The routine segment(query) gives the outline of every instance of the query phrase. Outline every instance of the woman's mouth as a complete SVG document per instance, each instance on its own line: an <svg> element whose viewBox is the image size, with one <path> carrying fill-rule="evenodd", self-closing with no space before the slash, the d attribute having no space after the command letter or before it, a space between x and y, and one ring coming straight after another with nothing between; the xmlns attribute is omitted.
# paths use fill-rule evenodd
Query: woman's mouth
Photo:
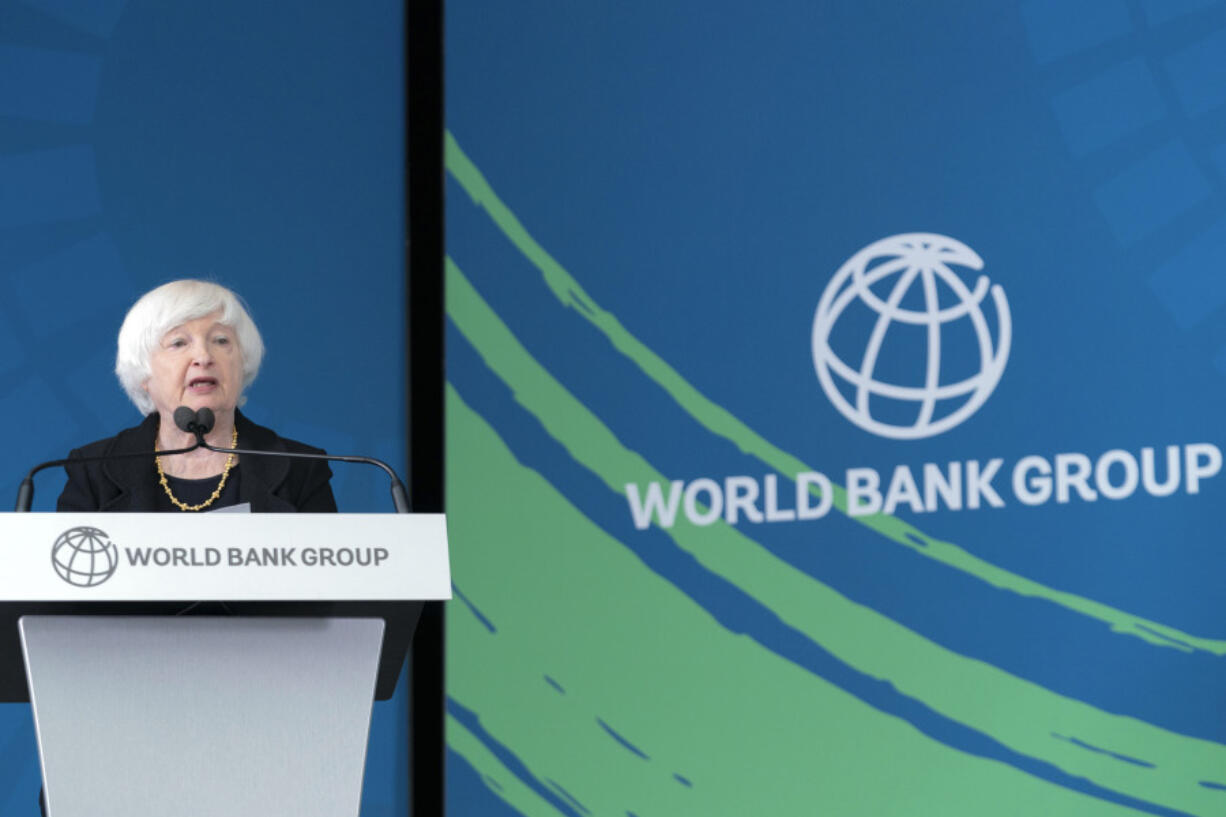
<svg viewBox="0 0 1226 817"><path fill-rule="evenodd" d="M194 394L205 394L210 392L216 388L218 384L216 378L195 378L188 382L188 390Z"/></svg>

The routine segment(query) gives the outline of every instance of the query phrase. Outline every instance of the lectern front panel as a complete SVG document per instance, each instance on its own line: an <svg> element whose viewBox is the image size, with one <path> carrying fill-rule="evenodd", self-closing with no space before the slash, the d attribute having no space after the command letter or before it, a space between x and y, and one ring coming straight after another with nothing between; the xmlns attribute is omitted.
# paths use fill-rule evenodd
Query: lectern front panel
<svg viewBox="0 0 1226 817"><path fill-rule="evenodd" d="M384 623L379 619L25 616L20 624L39 739L50 817L267 817L274 815L333 817L358 814L367 737Z"/></svg>

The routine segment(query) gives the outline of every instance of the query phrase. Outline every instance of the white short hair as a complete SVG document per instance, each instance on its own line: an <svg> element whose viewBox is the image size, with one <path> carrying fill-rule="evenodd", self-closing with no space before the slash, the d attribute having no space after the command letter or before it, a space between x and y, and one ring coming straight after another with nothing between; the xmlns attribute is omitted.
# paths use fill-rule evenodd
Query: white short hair
<svg viewBox="0 0 1226 817"><path fill-rule="evenodd" d="M263 341L242 300L227 288L211 282L187 279L169 282L145 294L129 310L119 332L115 372L126 394L143 414L148 415L156 408L144 385L151 376L151 355L167 332L187 322L220 312L220 323L234 330L242 359L243 391L247 389L257 376L264 353ZM238 405L245 403L245 395L240 395Z"/></svg>

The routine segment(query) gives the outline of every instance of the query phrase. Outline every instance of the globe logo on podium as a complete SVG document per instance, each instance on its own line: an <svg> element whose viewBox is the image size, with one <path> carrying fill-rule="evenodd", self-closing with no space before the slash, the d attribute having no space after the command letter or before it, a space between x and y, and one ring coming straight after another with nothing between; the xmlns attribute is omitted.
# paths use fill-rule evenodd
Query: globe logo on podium
<svg viewBox="0 0 1226 817"><path fill-rule="evenodd" d="M835 408L858 427L879 436L896 439L920 439L945 432L969 418L991 395L1005 369L1011 342L1011 316L1003 289L979 275L972 290L953 267L979 271L985 264L967 245L946 236L926 232L889 236L863 248L842 265L821 294L812 329L812 357L822 389ZM985 312L985 296L991 292L991 309Z"/></svg>
<svg viewBox="0 0 1226 817"><path fill-rule="evenodd" d="M52 564L59 577L74 586L87 587L99 585L109 579L114 573L118 564L118 549L109 539L106 533L94 527L76 527L66 531L57 538L52 549Z"/></svg>

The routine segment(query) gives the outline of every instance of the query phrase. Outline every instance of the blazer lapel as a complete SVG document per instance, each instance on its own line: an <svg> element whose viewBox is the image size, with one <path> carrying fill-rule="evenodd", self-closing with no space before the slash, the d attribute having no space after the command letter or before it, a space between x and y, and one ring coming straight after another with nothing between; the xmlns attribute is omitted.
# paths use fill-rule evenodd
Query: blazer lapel
<svg viewBox="0 0 1226 817"><path fill-rule="evenodd" d="M153 508L160 488L152 455L160 417L156 412L149 415L139 426L120 432L108 454L133 454L146 452L151 456L112 460L104 463L102 467L103 474L118 488L119 493L101 507L101 511L118 511Z"/></svg>
<svg viewBox="0 0 1226 817"><path fill-rule="evenodd" d="M246 456L241 458L241 476L239 490L240 502L250 502L252 512L295 512L296 508L291 503L274 494L285 480L289 472L289 459L284 457ZM278 436L271 430L255 424L236 411L236 424L239 434L238 447L251 450L279 452L285 451L285 446Z"/></svg>

